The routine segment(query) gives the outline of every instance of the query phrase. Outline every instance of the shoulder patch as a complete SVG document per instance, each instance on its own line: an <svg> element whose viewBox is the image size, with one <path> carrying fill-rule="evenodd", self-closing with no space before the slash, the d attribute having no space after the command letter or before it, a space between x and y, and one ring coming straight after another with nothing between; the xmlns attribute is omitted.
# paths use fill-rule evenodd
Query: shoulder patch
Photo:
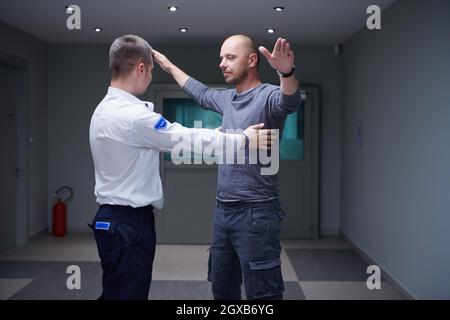
<svg viewBox="0 0 450 320"><path fill-rule="evenodd" d="M167 127L167 122L162 115L159 119L156 123L153 128L157 131L158 131Z"/></svg>

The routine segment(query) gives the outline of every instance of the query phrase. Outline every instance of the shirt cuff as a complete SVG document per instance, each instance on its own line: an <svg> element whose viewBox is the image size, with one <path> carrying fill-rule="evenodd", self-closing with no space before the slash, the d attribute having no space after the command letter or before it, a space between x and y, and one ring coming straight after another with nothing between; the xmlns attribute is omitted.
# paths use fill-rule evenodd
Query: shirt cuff
<svg viewBox="0 0 450 320"><path fill-rule="evenodd" d="M299 105L302 101L301 93L300 90L297 90L294 94L290 95L287 95L282 92L281 93L281 103L284 105L291 106L295 106Z"/></svg>

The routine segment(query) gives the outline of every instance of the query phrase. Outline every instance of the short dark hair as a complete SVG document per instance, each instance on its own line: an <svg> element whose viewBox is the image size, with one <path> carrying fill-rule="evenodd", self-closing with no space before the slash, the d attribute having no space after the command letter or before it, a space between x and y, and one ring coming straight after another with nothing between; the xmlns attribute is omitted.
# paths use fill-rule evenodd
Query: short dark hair
<svg viewBox="0 0 450 320"><path fill-rule="evenodd" d="M124 35L116 39L115 39L110 48L109 55L109 65L112 78L114 79L127 76L138 63L142 62L147 66L153 65L152 54L152 49L148 42L139 36L133 35Z"/></svg>

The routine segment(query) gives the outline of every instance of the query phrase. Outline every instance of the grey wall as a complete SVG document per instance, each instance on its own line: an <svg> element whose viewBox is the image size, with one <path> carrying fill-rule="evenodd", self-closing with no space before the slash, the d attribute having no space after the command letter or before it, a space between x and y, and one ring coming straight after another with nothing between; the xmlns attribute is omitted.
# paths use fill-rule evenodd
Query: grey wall
<svg viewBox="0 0 450 320"><path fill-rule="evenodd" d="M67 226L70 232L88 231L86 223L91 221L98 207L95 202L94 191L94 170L89 145L89 126L91 116L96 106L105 95L109 83L108 74L108 49L104 46L74 45L67 46L50 45L48 57L49 61L49 74L48 81L49 89L48 138L48 226L51 227L51 197L55 190L62 186L68 185L74 189L74 198L68 203L67 220Z"/></svg>
<svg viewBox="0 0 450 320"><path fill-rule="evenodd" d="M75 196L69 206L68 227L75 231L86 230L86 222L91 220L97 207L93 193L94 180L93 167L88 144L88 132L90 117L94 109L105 93L109 83L108 62L108 45L49 45L49 66L48 169L49 173L48 192L49 201L54 190L59 186L67 184L75 188ZM324 46L301 46L295 48L297 72L301 82L322 84L322 134L321 157L321 229L323 234L337 234L339 229L340 187L339 173L340 165L340 72L339 57L334 55L332 47ZM183 47L153 46L163 52L188 73L206 83L224 83L218 65L219 46ZM261 76L263 81L278 81L277 76L264 60L262 64ZM173 79L155 66L153 78L154 83L173 83ZM48 210L50 226L50 205L50 201Z"/></svg>
<svg viewBox="0 0 450 320"><path fill-rule="evenodd" d="M396 3L382 14L382 31L362 30L344 46L344 71L342 127L342 193L341 224L342 232L389 273L405 289L415 298L450 298L450 134L450 2L446 0L404 0ZM362 148L356 144L355 134L357 123L361 123Z"/></svg>
<svg viewBox="0 0 450 320"><path fill-rule="evenodd" d="M28 191L28 236L32 236L46 229L47 223L47 129L47 46L41 41L29 35L0 22L0 52L8 54L26 61L28 65L28 114L26 115L28 122L28 135L33 138L33 143L29 144L28 149L28 180L29 184Z"/></svg>

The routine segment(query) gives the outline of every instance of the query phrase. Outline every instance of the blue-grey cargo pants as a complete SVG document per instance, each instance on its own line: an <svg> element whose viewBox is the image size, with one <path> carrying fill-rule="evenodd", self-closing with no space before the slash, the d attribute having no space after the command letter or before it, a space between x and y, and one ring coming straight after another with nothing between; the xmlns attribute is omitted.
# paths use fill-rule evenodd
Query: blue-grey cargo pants
<svg viewBox="0 0 450 320"><path fill-rule="evenodd" d="M279 202L276 198L270 201L253 203L247 202L217 202L214 213L213 241L210 249L208 279L212 284L212 288L214 299L221 300L230 299L237 300L241 299L242 274L244 279L244 283L247 299L282 299L282 294L284 290L284 285L281 270L280 254L281 250L279 238L281 222L284 214Z"/></svg>

